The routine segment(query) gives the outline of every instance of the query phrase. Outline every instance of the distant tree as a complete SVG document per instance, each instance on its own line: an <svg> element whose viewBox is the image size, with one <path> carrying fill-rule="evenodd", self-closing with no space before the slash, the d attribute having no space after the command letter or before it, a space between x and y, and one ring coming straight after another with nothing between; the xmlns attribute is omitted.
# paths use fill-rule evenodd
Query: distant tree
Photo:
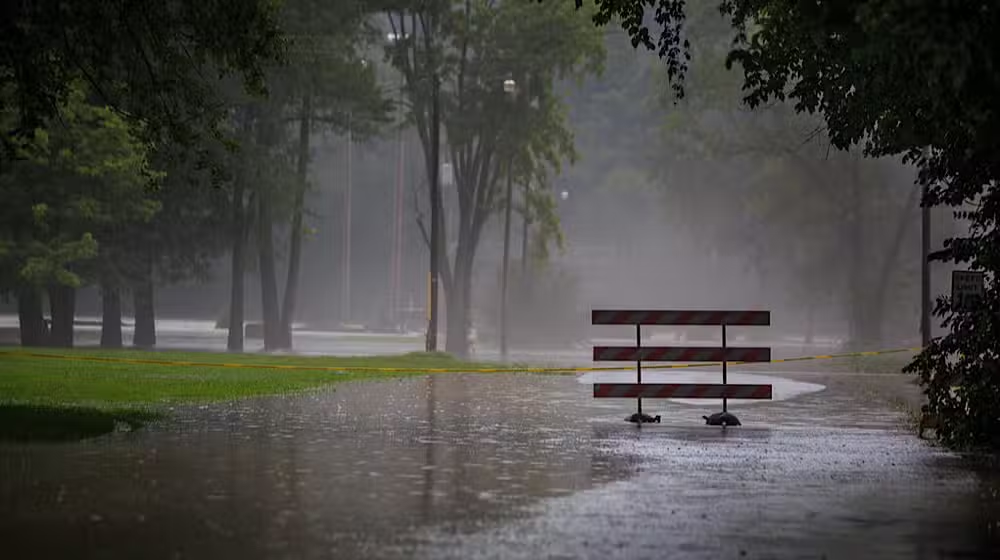
<svg viewBox="0 0 1000 560"><path fill-rule="evenodd" d="M776 0L721 0L718 4L736 32L727 63L742 66L746 103L754 108L774 100L792 100L797 111L822 115L833 146L844 149L860 144L868 156L902 156L919 167L918 182L927 188L922 204L955 206L969 225L967 234L949 240L935 258L986 272L988 295L977 310L957 311L948 297L940 298L935 311L952 333L931 343L907 370L919 373L929 401L928 411L943 418L939 435L950 445L1000 443L1000 379L995 374L1000 351L1000 294L995 280L1000 267L1000 195L995 187L1000 175L1000 114L996 102L1000 89L996 71L1000 9L993 3L973 2L942 5L938 2L851 0L817 3ZM676 91L682 92L688 52L682 29L686 16L684 0L595 0L599 10L593 21L604 25L617 18L636 44L657 49L664 58ZM656 39L648 32L646 13L649 8L660 31Z"/></svg>
<svg viewBox="0 0 1000 560"><path fill-rule="evenodd" d="M72 101L80 83L85 84L91 103L117 114L143 142L161 147L201 148L189 156L212 166L213 137L218 140L226 107L216 85L218 76L230 77L249 93L260 94L264 91L263 67L279 59L284 45L274 18L279 4L271 0L185 0L118 2L103 0L83 2L40 1L7 2L0 6L0 96L3 113L0 135L0 177L19 165L10 161L25 157L23 144L35 142L36 130L48 128ZM115 238L128 243L102 243L100 253L115 256L103 270L106 284L119 286L103 290L107 317L120 316L119 290L127 274L134 277L133 263L117 258L137 254L137 242L150 236L135 236L116 230ZM153 338L151 281L141 280L134 288L137 301L137 344L149 344ZM63 276L52 302L57 310L72 306L72 291L65 285L78 283L79 275ZM62 343L71 341L71 324L61 319L68 315L59 310L55 331ZM54 258L68 262L80 260L87 251L55 251ZM114 346L120 343L120 328L108 320L106 341ZM28 250L21 242L3 249L7 256ZM136 230L117 223L131 234L160 232L158 227ZM33 292L20 299L31 309L37 309ZM14 233L20 240L39 224L21 223L27 230ZM206 245L193 244L184 249L194 251ZM52 270L70 273L70 268L60 266Z"/></svg>
<svg viewBox="0 0 1000 560"><path fill-rule="evenodd" d="M447 352L466 356L474 261L484 225L505 202L505 182L508 172L516 183L546 184L550 170L558 170L562 162L575 158L572 134L567 126L565 108L555 88L558 79L578 77L600 69L604 52L601 34L574 16L571 7L549 3L461 1L444 0L431 2L391 1L387 13L396 41L386 49L391 62L403 75L412 118L423 146L429 185L437 173L432 122L435 97L439 97L447 158L453 164L455 193L458 201L458 229L453 256L442 250L441 279L447 300ZM429 198L428 204L440 206L442 247L447 237L443 216L443 199ZM511 99L502 86L508 78L516 82L517 95ZM427 224L421 223L428 244Z"/></svg>
<svg viewBox="0 0 1000 560"><path fill-rule="evenodd" d="M148 223L132 223L123 230L124 244L120 262L123 269L121 290L131 292L133 313L135 319L133 345L148 349L156 344L155 296L156 286L194 279L206 279L213 260L228 249L230 199L228 174L219 175L230 169L226 161L236 155L219 143L206 139L193 146L187 147L176 144L165 144L151 154L151 162L163 175L158 188L149 195L160 208ZM218 164L211 165L202 160L205 155Z"/></svg>
<svg viewBox="0 0 1000 560"><path fill-rule="evenodd" d="M264 86L263 64L278 59L283 44L275 19L279 3L272 0L180 0L123 2L107 0L68 2L57 0L40 0L4 2L0 6L0 86L13 118L6 120L0 141L0 165L11 155L13 138L30 134L58 113L72 93L74 81L84 80L94 98L137 123L143 123L142 134L149 139L188 143L201 136L215 132L225 113L209 76L236 75L250 91L261 92Z"/></svg>
<svg viewBox="0 0 1000 560"><path fill-rule="evenodd" d="M0 174L0 199L5 200L0 215L0 238L5 240L4 266L3 287L18 294L23 343L30 345L48 342L61 346L73 345L74 290L91 279L102 284L109 305L114 305L116 290L123 277L123 253L128 237L121 234L133 223L147 223L160 207L149 193L160 177L149 165L148 148L136 130L112 110L89 103L82 84L71 90L60 113L44 122L45 126L18 138L12 147L17 160L7 173ZM42 320L42 290L48 291L52 317L52 333L47 337ZM114 332L108 331L109 344L115 345ZM120 323L116 340L120 346Z"/></svg>
<svg viewBox="0 0 1000 560"><path fill-rule="evenodd" d="M696 58L689 74L685 99L676 102L668 92L664 97L664 125L657 145L661 155L651 167L666 196L667 211L674 223L687 225L707 248L734 253L786 295L789 302L805 310L805 338L811 343L816 309L830 302L847 313L849 345L860 350L879 346L884 342L884 323L890 309L890 288L906 278L900 274L906 239L916 237L916 189L900 189L897 161L862 161L861 155L833 149L818 119L796 115L790 106L778 103L752 111L739 107L739 86L723 69L717 47L726 40L718 24L725 24L721 17L710 18L707 37L704 20L689 20L689 33Z"/></svg>
<svg viewBox="0 0 1000 560"><path fill-rule="evenodd" d="M374 64L365 58L366 50L378 35L368 21L374 6L360 0L330 3L314 0L288 0L277 16L290 44L283 64L268 67L266 81L270 94L267 100L244 99L237 102L234 129L244 144L257 144L245 152L264 157L251 167L277 181L256 184L244 168L234 173L234 194L233 231L242 239L246 213L239 210L246 192L250 191L257 207L253 208L261 283L265 349L279 349L292 347L291 327L297 305L305 215L304 201L308 186L311 139L315 131L351 132L361 138L371 134L385 121L390 106L383 97L376 81ZM275 224L286 217L289 223L287 271L283 296L279 302L274 237ZM294 175L279 179L258 166L262 162L278 160L293 166ZM230 347L234 350L243 345L233 331L242 329L242 317L230 316ZM234 282L241 282L236 273L242 247L234 246ZM234 288L232 313L241 308Z"/></svg>

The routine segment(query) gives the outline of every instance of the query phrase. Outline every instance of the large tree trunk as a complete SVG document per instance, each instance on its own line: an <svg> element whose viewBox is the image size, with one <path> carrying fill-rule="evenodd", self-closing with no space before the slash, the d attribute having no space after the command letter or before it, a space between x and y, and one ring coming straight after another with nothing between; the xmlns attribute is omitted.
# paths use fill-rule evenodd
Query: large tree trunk
<svg viewBox="0 0 1000 560"><path fill-rule="evenodd" d="M280 312L278 306L278 293L272 235L273 226L269 198L264 192L257 197L258 205L258 233L257 237L263 317L264 321L264 344L265 350L272 350L280 348L281 337Z"/></svg>
<svg viewBox="0 0 1000 560"><path fill-rule="evenodd" d="M468 354L468 342L467 335L468 313L467 300L462 282L455 282L447 293L447 299L446 310L447 314L446 337L446 352L461 358L466 358Z"/></svg>
<svg viewBox="0 0 1000 560"><path fill-rule="evenodd" d="M447 294L447 319L446 352L461 358L467 358L469 354L468 338L470 323L471 284L472 266L474 254L468 247L469 239L460 239L455 258L454 273Z"/></svg>
<svg viewBox="0 0 1000 560"><path fill-rule="evenodd" d="M18 292L18 307L20 338L22 346L32 347L45 345L48 334L48 330L43 316L42 299L40 291L36 286L22 287Z"/></svg>
<svg viewBox="0 0 1000 560"><path fill-rule="evenodd" d="M244 351L244 305L245 299L244 266L245 262L244 252L246 236L246 230L244 202L244 184L242 176L237 178L234 188L232 204L232 231L231 294L229 312L228 336L227 347L229 351Z"/></svg>
<svg viewBox="0 0 1000 560"><path fill-rule="evenodd" d="M101 348L122 349L121 292L119 287L114 283L106 281L101 284L102 314Z"/></svg>
<svg viewBox="0 0 1000 560"><path fill-rule="evenodd" d="M63 285L52 285L49 289L49 296L52 327L49 341L52 346L72 348L74 341L75 297L75 288Z"/></svg>
<svg viewBox="0 0 1000 560"><path fill-rule="evenodd" d="M298 182L294 198L293 215L290 234L290 244L289 259L281 318L281 347L290 349L292 345L291 327L294 317L299 279L301 256L304 199L306 187L308 165L310 133L311 99L310 95L306 94L303 100L299 134L299 152L297 158L297 168Z"/></svg>
<svg viewBox="0 0 1000 560"><path fill-rule="evenodd" d="M134 328L133 345L140 348L153 348L156 343L155 318L155 307L152 262L151 255L146 255L141 277L134 282L132 290L135 324Z"/></svg>

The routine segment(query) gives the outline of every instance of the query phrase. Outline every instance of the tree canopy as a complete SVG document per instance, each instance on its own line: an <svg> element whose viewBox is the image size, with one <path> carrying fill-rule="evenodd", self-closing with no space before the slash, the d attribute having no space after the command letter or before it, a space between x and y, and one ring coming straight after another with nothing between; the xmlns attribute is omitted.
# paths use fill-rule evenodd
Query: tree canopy
<svg viewBox="0 0 1000 560"><path fill-rule="evenodd" d="M387 56L403 76L413 118L423 146L431 185L436 171L433 128L435 97L439 99L446 146L443 151L453 164L457 204L456 245L453 256L442 259L441 276L448 301L448 351L465 356L472 287L472 267L486 221L508 200L503 187L507 179L545 184L549 173L576 157L572 134L566 122L566 111L555 85L561 79L574 79L600 69L604 54L602 35L585 21L578 18L569 4L467 0L443 0L432 2L396 2L386 9L395 42L387 47ZM550 204L535 196L533 211L551 218ZM505 91L504 83L513 80L514 91ZM443 207L441 199L429 202Z"/></svg>
<svg viewBox="0 0 1000 560"><path fill-rule="evenodd" d="M995 2L940 3L923 0L804 2L789 0L719 0L717 6L728 19L734 33L726 64L741 66L745 101L751 108L786 99L800 112L821 115L832 144L843 150L858 144L868 156L900 156L919 167L918 182L928 187L922 204L955 206L968 225L966 234L949 240L935 258L987 272L987 299L977 311L956 312L947 297L939 299L936 312L953 331L926 348L912 369L920 372L929 400L929 411L945 416L940 435L952 444L996 443L1000 427L1000 384L995 375L1000 339L1000 298L995 277L1000 267L1000 197L995 188L1000 172L1000 116L996 103L1000 89L1000 74L996 70L1000 53L1000 6ZM686 1L680 0L594 0L598 12L592 19L601 26L617 19L636 45L657 50L665 60L676 93L683 95L690 46L685 36ZM654 24L660 31L651 33L648 24Z"/></svg>
<svg viewBox="0 0 1000 560"><path fill-rule="evenodd" d="M144 136L188 142L221 122L223 106L213 83L220 76L236 75L251 92L264 91L264 64L280 57L284 43L275 16L280 3L274 0L181 0L120 2L107 0L76 2L40 0L29 2L3 2L0 6L0 105L17 117L4 124L0 164L10 153L9 139L32 132L57 113L71 94L73 80L83 80L101 103L145 124Z"/></svg>
<svg viewBox="0 0 1000 560"><path fill-rule="evenodd" d="M97 256L101 233L133 221L147 222L158 210L157 203L149 197L150 183L160 178L150 167L147 146L137 138L138 132L111 110L89 104L82 85L71 90L65 103L57 115L45 121L46 126L18 140L15 156L20 160L10 173L0 174L0 196L5 201L0 217L0 239L6 239L10 247L4 269L14 273L1 288L24 284L42 287L52 283L80 286L79 263Z"/></svg>

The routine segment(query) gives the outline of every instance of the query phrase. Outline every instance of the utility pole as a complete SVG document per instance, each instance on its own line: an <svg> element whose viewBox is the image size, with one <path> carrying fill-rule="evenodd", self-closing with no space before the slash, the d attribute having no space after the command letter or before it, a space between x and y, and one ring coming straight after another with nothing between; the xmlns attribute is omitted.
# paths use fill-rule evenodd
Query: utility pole
<svg viewBox="0 0 1000 560"><path fill-rule="evenodd" d="M346 176L346 183L344 207L345 216L344 225L343 266L342 289L342 299L341 306L344 322L350 321L351 313L351 233L352 227L351 222L352 208L352 161L353 133L352 112L348 112L347 151Z"/></svg>
<svg viewBox="0 0 1000 560"><path fill-rule="evenodd" d="M403 131L401 129L399 141L399 173L396 187L395 228L395 241L396 251L394 256L393 299L393 316L398 324L399 321L399 309L401 301L403 258L404 226L403 216L405 173L405 144Z"/></svg>
<svg viewBox="0 0 1000 560"><path fill-rule="evenodd" d="M512 200L512 180L514 160L514 146L512 138L507 170L506 198L501 280L500 327L500 353L502 361L506 361L508 356L508 341L507 306L508 284L509 252ZM517 85L514 79L509 78L503 81L503 92L512 100L511 106L517 94Z"/></svg>
<svg viewBox="0 0 1000 560"><path fill-rule="evenodd" d="M389 320L394 328L401 324L400 310L402 298L401 293L402 260L403 244L403 203L405 174L404 129L400 127L397 137L398 148L396 166L396 182L394 189L393 221L389 278Z"/></svg>
<svg viewBox="0 0 1000 560"><path fill-rule="evenodd" d="M502 264L500 317L501 321L500 348L501 360L506 362L508 354L507 335L508 331L507 316L508 276L511 220L512 194L512 180L513 156L511 156L508 165L507 174L506 197Z"/></svg>
<svg viewBox="0 0 1000 560"><path fill-rule="evenodd" d="M529 194L530 182L525 181L524 185L523 202L524 207L523 211L522 240L521 256L522 262L522 278L526 286L529 268L529 255L528 257L529 247L530 224L529 215Z"/></svg>

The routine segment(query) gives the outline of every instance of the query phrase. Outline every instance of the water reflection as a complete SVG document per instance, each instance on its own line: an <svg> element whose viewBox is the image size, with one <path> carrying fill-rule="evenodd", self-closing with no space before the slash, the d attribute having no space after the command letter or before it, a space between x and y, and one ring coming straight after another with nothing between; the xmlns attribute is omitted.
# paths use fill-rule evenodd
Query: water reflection
<svg viewBox="0 0 1000 560"><path fill-rule="evenodd" d="M996 549L997 470L967 471L956 457L931 449L923 442L893 432L900 419L860 405L857 398L834 382L827 391L740 410L745 427L724 432L699 425L701 410L658 402L665 424L639 428L621 421L630 404L591 399L590 387L565 377L448 375L339 386L336 391L179 409L170 420L143 431L69 445L0 446L0 537L10 557L78 557L84 549L92 556L118 558L192 556L322 558L537 558L542 550L572 558L718 556L739 542L759 552L779 546L792 557L827 549L869 558L876 548L883 557L931 557ZM746 533L754 522L767 529Z"/></svg>
<svg viewBox="0 0 1000 560"><path fill-rule="evenodd" d="M143 555L151 542L179 552L226 550L226 555L330 550L362 552L377 542L390 542L402 531L444 521L468 531L516 513L519 507L542 497L562 495L629 475L632 465L581 421L591 400L566 379L517 376L434 376L337 387L337 392L178 409L172 420L148 430L73 445L4 447L0 461L0 538L25 550L60 555L79 548L82 538L120 557Z"/></svg>

